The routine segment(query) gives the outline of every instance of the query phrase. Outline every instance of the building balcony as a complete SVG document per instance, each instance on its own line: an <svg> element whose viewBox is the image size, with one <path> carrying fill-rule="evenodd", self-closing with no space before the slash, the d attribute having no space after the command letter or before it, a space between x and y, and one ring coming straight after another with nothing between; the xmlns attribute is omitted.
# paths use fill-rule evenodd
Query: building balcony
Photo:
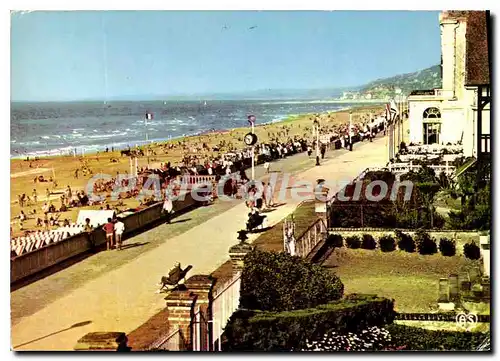
<svg viewBox="0 0 500 361"><path fill-rule="evenodd" d="M438 101L445 100L453 98L453 90L435 89L430 90L416 90L411 92L408 98L411 101L426 101L433 100Z"/></svg>

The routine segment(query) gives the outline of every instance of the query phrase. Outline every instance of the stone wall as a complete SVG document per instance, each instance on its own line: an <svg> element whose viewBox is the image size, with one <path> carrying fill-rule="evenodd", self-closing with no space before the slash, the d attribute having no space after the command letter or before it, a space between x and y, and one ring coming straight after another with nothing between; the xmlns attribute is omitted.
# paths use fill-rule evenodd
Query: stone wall
<svg viewBox="0 0 500 361"><path fill-rule="evenodd" d="M459 255L463 254L463 245L472 241L479 246L479 231L474 231L434 230L427 233L436 240L438 245L441 238L455 239L456 243L456 254ZM356 235L361 238L363 234L368 234L372 235L377 243L378 248L378 241L382 236L387 235L395 236L395 232L392 230L385 230L378 228L359 228L355 229L339 228L329 228L329 234L340 234L344 239L344 244L347 237ZM400 230L414 237L415 235L415 230L404 230Z"/></svg>
<svg viewBox="0 0 500 361"><path fill-rule="evenodd" d="M71 258L89 251L91 246L89 235L82 233L67 238L59 242L48 245L23 255L11 258L11 283L15 282L37 273ZM161 218L162 203L160 202L123 218L122 220L125 225L125 237L129 234L135 232L156 222ZM173 201L173 209L177 212L184 211L196 206L198 203L192 198L190 192L182 199ZM99 227L93 231L91 235L94 244L98 246L105 243L105 234Z"/></svg>

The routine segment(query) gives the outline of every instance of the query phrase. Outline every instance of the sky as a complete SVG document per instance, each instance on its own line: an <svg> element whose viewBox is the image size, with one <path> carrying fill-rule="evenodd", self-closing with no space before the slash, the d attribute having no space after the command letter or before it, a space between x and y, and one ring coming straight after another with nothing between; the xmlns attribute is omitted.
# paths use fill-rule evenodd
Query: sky
<svg viewBox="0 0 500 361"><path fill-rule="evenodd" d="M264 89L304 89L331 88L361 85L376 79L419 70L440 63L440 31L437 11L150 11L79 11L55 12L11 13L11 99L15 101L59 101L128 98L132 99L139 96L163 97L169 95L242 92Z"/></svg>

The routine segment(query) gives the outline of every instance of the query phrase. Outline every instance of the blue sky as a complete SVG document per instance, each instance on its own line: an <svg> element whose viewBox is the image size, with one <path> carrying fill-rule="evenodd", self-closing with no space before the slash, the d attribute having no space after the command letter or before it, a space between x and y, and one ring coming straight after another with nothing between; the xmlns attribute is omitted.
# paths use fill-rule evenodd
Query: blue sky
<svg viewBox="0 0 500 361"><path fill-rule="evenodd" d="M36 101L125 98L144 94L157 96L180 94L241 92L259 89L307 89L361 85L374 79L422 69L440 63L440 42L438 12L396 11L288 11L284 12L272 11L251 12L235 11L97 11L73 11L69 12L35 12L11 15L11 100L31 100Z"/></svg>

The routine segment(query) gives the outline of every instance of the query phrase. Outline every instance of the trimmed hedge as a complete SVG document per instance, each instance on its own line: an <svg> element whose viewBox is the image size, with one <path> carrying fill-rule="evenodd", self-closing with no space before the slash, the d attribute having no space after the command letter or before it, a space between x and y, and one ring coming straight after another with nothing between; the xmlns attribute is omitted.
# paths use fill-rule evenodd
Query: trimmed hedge
<svg viewBox="0 0 500 361"><path fill-rule="evenodd" d="M361 241L359 237L355 235L354 236L350 236L346 238L346 243L347 247L353 249L357 249L361 247Z"/></svg>
<svg viewBox="0 0 500 361"><path fill-rule="evenodd" d="M306 340L318 339L331 330L338 332L357 332L372 326L381 326L393 322L395 313L393 308L395 301L371 295L352 295L342 300L307 309L281 312L264 312L253 310L237 310L231 317L224 331L222 347L224 351L283 351L298 350L306 347Z"/></svg>
<svg viewBox="0 0 500 361"><path fill-rule="evenodd" d="M477 260L481 257L480 253L480 249L475 243L471 242L464 245L463 252L466 258L468 258L472 260Z"/></svg>
<svg viewBox="0 0 500 361"><path fill-rule="evenodd" d="M389 332L391 336L391 344L397 347L405 346L403 350L426 351L459 351L476 350L487 336L487 333L477 332L467 332L447 331L439 330L437 331L420 328L395 324L392 324L385 327Z"/></svg>
<svg viewBox="0 0 500 361"><path fill-rule="evenodd" d="M339 247L343 247L343 236L339 234L329 234L326 241L329 246L339 248Z"/></svg>
<svg viewBox="0 0 500 361"><path fill-rule="evenodd" d="M405 233L400 230L395 230L395 234L397 241L398 248L401 250L411 253L415 252L416 248L416 246L415 242L413 238L410 234Z"/></svg>
<svg viewBox="0 0 500 361"><path fill-rule="evenodd" d="M375 240L373 236L370 234L363 234L362 238L362 242L361 247L364 249L372 250L376 249L377 245Z"/></svg>
<svg viewBox="0 0 500 361"><path fill-rule="evenodd" d="M244 259L244 266L241 277L240 300L240 308L268 311L282 311L300 309L312 307L339 299L343 296L344 286L341 281L336 275L320 266L306 261L300 257L281 253L254 251L247 254Z"/></svg>
<svg viewBox="0 0 500 361"><path fill-rule="evenodd" d="M416 233L416 240L417 248L420 254L423 255L431 255L437 253L437 248L436 241L435 239L430 237L430 236L427 232L420 230L419 229Z"/></svg>
<svg viewBox="0 0 500 361"><path fill-rule="evenodd" d="M455 256L456 252L456 247L455 242L456 241L445 238L441 238L439 244L439 249L440 251L443 256Z"/></svg>
<svg viewBox="0 0 500 361"><path fill-rule="evenodd" d="M384 235L379 239L379 243L381 251L384 252L391 252L395 250L396 248L396 246L394 238L390 235Z"/></svg>

